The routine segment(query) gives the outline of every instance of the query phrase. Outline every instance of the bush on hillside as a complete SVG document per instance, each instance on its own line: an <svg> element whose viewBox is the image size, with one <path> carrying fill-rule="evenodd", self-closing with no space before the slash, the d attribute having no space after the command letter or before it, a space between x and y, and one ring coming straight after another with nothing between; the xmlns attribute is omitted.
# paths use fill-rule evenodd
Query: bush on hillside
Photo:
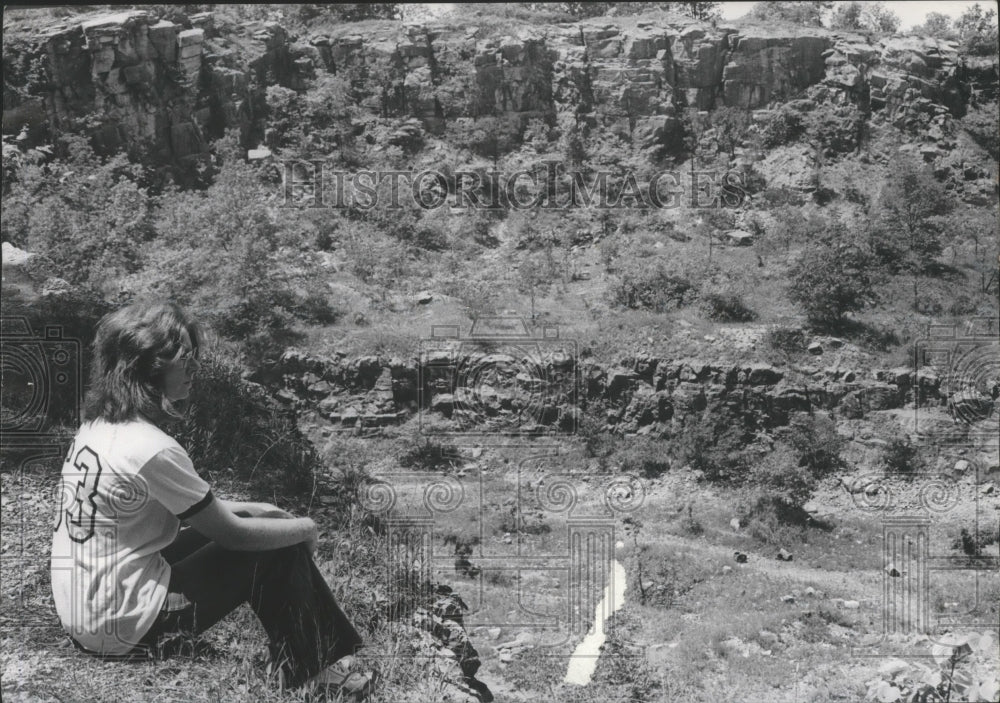
<svg viewBox="0 0 1000 703"><path fill-rule="evenodd" d="M827 155L843 154L853 152L858 148L863 132L865 119L863 113L851 104L846 106L832 107L824 106L811 111L804 118L806 134L810 142L819 145Z"/></svg>
<svg viewBox="0 0 1000 703"><path fill-rule="evenodd" d="M749 468L751 457L747 450L750 440L741 420L721 404L711 404L698 414L693 413L686 418L683 430L676 435L673 441L673 448L678 461L702 473L703 478L709 481L722 483L737 482L744 478Z"/></svg>
<svg viewBox="0 0 1000 703"><path fill-rule="evenodd" d="M874 207L875 216L870 235L870 246L880 265L893 273L907 272L913 274L924 273L930 268L944 247L944 233L941 218L953 208L953 198L935 178L928 168L911 157L897 154Z"/></svg>
<svg viewBox="0 0 1000 703"><path fill-rule="evenodd" d="M23 163L4 198L3 237L33 253L45 256L54 264L53 274L80 288L86 288L113 297L118 291L116 284L121 277L139 271L144 263L143 247L154 237L153 217L156 200L130 178L134 171L123 154L104 161L97 156L83 136L68 134L60 137L57 151L63 156L44 165L27 161Z"/></svg>
<svg viewBox="0 0 1000 703"><path fill-rule="evenodd" d="M710 292L701 296L702 306L708 318L719 322L748 322L757 319L757 314L746 305L741 296L735 293L717 292Z"/></svg>
<svg viewBox="0 0 1000 703"><path fill-rule="evenodd" d="M647 479L657 478L670 471L670 463L667 456L667 446L665 442L647 438L637 438L628 439L616 454L621 461L621 471L626 474L637 475Z"/></svg>
<svg viewBox="0 0 1000 703"><path fill-rule="evenodd" d="M629 262L627 267L619 269L619 275L608 291L613 304L633 309L645 309L661 312L687 304L694 295L694 286L686 276L668 269L665 263L643 259L638 261Z"/></svg>
<svg viewBox="0 0 1000 703"><path fill-rule="evenodd" d="M805 352L807 348L807 338L805 332L799 328L773 327L765 332L763 340L765 345L770 349L787 356L793 356Z"/></svg>
<svg viewBox="0 0 1000 703"><path fill-rule="evenodd" d="M263 496L273 496L276 490L291 495L310 490L319 461L314 449L298 428L292 413L277 406L264 389L243 379L238 365L219 356L208 356L204 361L193 388L189 412L176 435L178 442L187 449L197 467L214 478L229 475L252 487Z"/></svg>
<svg viewBox="0 0 1000 703"><path fill-rule="evenodd" d="M923 458L918 447L913 443L908 435L901 433L890 438L882 451L881 463L888 472L906 475L917 473L923 468L924 464Z"/></svg>
<svg viewBox="0 0 1000 703"><path fill-rule="evenodd" d="M803 253L789 271L790 284L788 289L790 298L802 306L810 323L822 327L834 328L843 323L845 314L863 309L874 298L874 280L870 258L865 252L851 243L849 233L842 226L832 225L817 242Z"/></svg>
<svg viewBox="0 0 1000 703"><path fill-rule="evenodd" d="M812 496L821 480L844 466L841 453L847 441L837 433L835 421L827 415L808 415L795 417L788 428L776 432L777 440L772 451L753 461L747 476L748 498L744 503L744 514L758 520L772 518L783 523L804 524L810 520L802 507Z"/></svg>
<svg viewBox="0 0 1000 703"><path fill-rule="evenodd" d="M770 149L796 141L800 137L806 133L806 123L803 115L790 107L783 105L775 111L773 115L767 120L761 128L761 136L762 144L765 148Z"/></svg>

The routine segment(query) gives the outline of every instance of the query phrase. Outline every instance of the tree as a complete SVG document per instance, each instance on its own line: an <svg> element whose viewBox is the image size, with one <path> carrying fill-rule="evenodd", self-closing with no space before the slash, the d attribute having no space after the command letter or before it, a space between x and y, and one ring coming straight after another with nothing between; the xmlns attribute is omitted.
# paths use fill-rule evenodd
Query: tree
<svg viewBox="0 0 1000 703"><path fill-rule="evenodd" d="M501 118L491 116L478 119L466 130L461 131L458 135L459 145L468 148L478 155L490 159L495 168L498 164L500 157L514 149L520 142L520 135L515 125Z"/></svg>
<svg viewBox="0 0 1000 703"><path fill-rule="evenodd" d="M984 12L982 7L977 3L967 9L955 20L954 27L958 34L964 51L973 55L984 56L996 54L998 45L997 13L994 8Z"/></svg>
<svg viewBox="0 0 1000 703"><path fill-rule="evenodd" d="M295 316L329 319L333 312L323 298L301 294L316 280L318 266L305 252L296 228L287 226L295 211L285 210L280 220L267 203L274 190L261 182L255 170L244 162L233 133L215 143L223 162L214 182L206 191L174 192L163 198L156 224L157 237L148 246L146 267L127 282L137 294L148 294L173 299L188 307L225 337L242 345L242 351L252 364L279 351L295 337L291 325Z"/></svg>
<svg viewBox="0 0 1000 703"><path fill-rule="evenodd" d="M55 265L52 273L74 284L112 297L117 295L120 278L142 268L143 248L154 235L153 220L156 200L135 183L136 168L130 166L122 153L104 162L96 155L84 136L67 134L60 138L59 148L64 157L43 165L25 163L4 199L5 208L11 207L4 217L3 234L32 252L46 256Z"/></svg>
<svg viewBox="0 0 1000 703"><path fill-rule="evenodd" d="M720 2L678 2L669 4L672 6L678 6L682 12L696 19L707 21L714 21L721 18Z"/></svg>
<svg viewBox="0 0 1000 703"><path fill-rule="evenodd" d="M686 2L573 2L551 3L520 3L528 9L534 11L557 8L569 15L577 18L616 15L633 15L653 11L660 11L676 9L683 13L700 20L712 20L720 17L719 2L684 1Z"/></svg>
<svg viewBox="0 0 1000 703"><path fill-rule="evenodd" d="M805 250L789 271L790 284L788 290L790 298L802 306L810 323L823 327L834 327L841 323L846 313L861 310L870 302L874 294L874 287L869 254L853 244L849 234L844 226L838 223L829 225L819 241L813 246Z"/></svg>
<svg viewBox="0 0 1000 703"><path fill-rule="evenodd" d="M825 218L812 214L803 212L800 208L783 205L771 211L775 224L766 230L765 235L755 247L761 255L766 256L774 254L779 248L783 249L787 259L792 244L810 242L821 237L828 224Z"/></svg>
<svg viewBox="0 0 1000 703"><path fill-rule="evenodd" d="M535 312L536 300L548 291L556 274L556 267L551 247L546 247L540 252L534 252L525 257L521 262L518 269L517 287L519 292L528 296L530 302L531 318L533 322L536 316Z"/></svg>
<svg viewBox="0 0 1000 703"><path fill-rule="evenodd" d="M915 26L912 31L916 34L920 34L938 38L943 38L950 34L951 30L951 21L948 16L937 12L930 12L925 17L924 24Z"/></svg>
<svg viewBox="0 0 1000 703"><path fill-rule="evenodd" d="M908 272L913 276L914 296L916 301L919 276L925 273L942 251L942 225L939 217L950 211L951 201L946 190L933 176L928 169L911 158L896 154L894 166L889 173L878 200L875 221L872 226L872 249L877 258L893 273Z"/></svg>
<svg viewBox="0 0 1000 703"><path fill-rule="evenodd" d="M863 26L861 20L863 8L861 2L845 2L838 5L834 11L831 20L831 27L835 29L854 30L862 30Z"/></svg>
<svg viewBox="0 0 1000 703"><path fill-rule="evenodd" d="M764 21L778 21L807 26L819 27L823 25L822 18L824 13L830 11L835 3L828 1L803 1L785 2L777 1L757 2L749 14L751 18Z"/></svg>
<svg viewBox="0 0 1000 703"><path fill-rule="evenodd" d="M837 433L836 424L832 418L823 414L796 416L788 427L777 432L774 450L760 460L752 463L748 476L749 481L756 490L756 509L760 510L768 504L777 509L778 517L795 516L802 517L802 507L814 492L820 480L843 466L844 462L841 453L847 441Z"/></svg>
<svg viewBox="0 0 1000 703"><path fill-rule="evenodd" d="M301 20L308 21L321 16L325 13L343 22L350 22L374 19L396 19L402 16L403 3L326 3L322 4L304 4L299 6L299 16Z"/></svg>
<svg viewBox="0 0 1000 703"><path fill-rule="evenodd" d="M732 107L724 107L714 110L711 114L711 125L715 130L718 144L732 159L735 155L735 151L742 143L750 122L747 111Z"/></svg>
<svg viewBox="0 0 1000 703"><path fill-rule="evenodd" d="M896 13L889 9L882 2L876 2L872 3L866 3L862 15L862 23L864 27L872 31L878 32L891 33L898 31L900 24L900 19Z"/></svg>
<svg viewBox="0 0 1000 703"><path fill-rule="evenodd" d="M836 7L831 17L831 28L861 31L865 30L875 32L894 32L898 30L900 22L898 16L881 2L843 2Z"/></svg>

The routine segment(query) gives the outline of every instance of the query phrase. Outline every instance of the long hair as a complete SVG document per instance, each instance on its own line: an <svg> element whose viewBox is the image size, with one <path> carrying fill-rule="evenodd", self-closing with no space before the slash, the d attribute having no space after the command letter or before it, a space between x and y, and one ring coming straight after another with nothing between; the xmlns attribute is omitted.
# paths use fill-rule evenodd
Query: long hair
<svg viewBox="0 0 1000 703"><path fill-rule="evenodd" d="M143 415L158 424L183 417L182 411L163 395L162 386L165 366L182 353L182 331L187 331L196 354L203 338L198 327L175 303L135 303L102 317L93 344L93 358L90 382L85 401L85 419L90 420L101 419L113 423L131 421Z"/></svg>

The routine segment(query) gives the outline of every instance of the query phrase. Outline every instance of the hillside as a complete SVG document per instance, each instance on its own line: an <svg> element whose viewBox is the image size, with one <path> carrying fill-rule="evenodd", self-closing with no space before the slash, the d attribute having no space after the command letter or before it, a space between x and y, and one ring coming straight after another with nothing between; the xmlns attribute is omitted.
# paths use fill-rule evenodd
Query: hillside
<svg viewBox="0 0 1000 703"><path fill-rule="evenodd" d="M444 21L348 20L319 5L5 9L3 147L3 693L6 700L301 700L276 689L255 619L242 611L172 660L132 665L89 661L68 648L52 609L46 564L56 469L77 421L94 325L104 312L137 297L170 297L193 311L213 333L194 409L178 434L203 474L226 495L271 500L321 522L320 568L369 641L358 665L380 673L379 700L853 701L954 690L972 700L996 700L1000 545L998 126L999 55L973 55L957 40L756 21L720 22L660 10L571 21L542 10L465 9ZM597 667L578 684L565 679L582 661Z"/></svg>

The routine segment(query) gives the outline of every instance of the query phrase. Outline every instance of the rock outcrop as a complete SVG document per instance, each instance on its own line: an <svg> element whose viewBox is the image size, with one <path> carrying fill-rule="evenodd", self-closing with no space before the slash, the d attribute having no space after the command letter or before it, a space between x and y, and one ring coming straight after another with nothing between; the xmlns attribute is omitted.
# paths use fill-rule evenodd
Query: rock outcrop
<svg viewBox="0 0 1000 703"><path fill-rule="evenodd" d="M57 22L31 35L12 38L15 48L5 48L4 132L27 128L38 130L40 120L48 134L73 131L88 131L99 150L110 153L122 148L145 150L145 157L160 163L181 163L204 155L211 140L219 137L228 128L239 128L246 140L259 130L264 116L262 92L270 83L302 86L284 29L273 23L242 27L235 35L221 36L215 29L211 13L195 14L178 21L157 20L149 11L134 10L73 22Z"/></svg>
<svg viewBox="0 0 1000 703"><path fill-rule="evenodd" d="M271 388L284 402L336 426L371 428L403 421L418 413L448 431L528 433L572 433L587 414L615 432L669 436L682 429L688 417L711 407L727 413L753 431L786 425L795 412L833 411L850 420L876 412L912 406L946 408L960 426L966 416L984 420L993 414L996 388L972 390L940 370L900 368L865 372L835 368L798 367L778 368L764 364L724 366L698 359L671 360L648 356L623 359L612 366L579 361L566 354L554 353L536 358L466 350L449 355L438 352L407 360L377 356L322 358L290 350L272 365L251 377Z"/></svg>
<svg viewBox="0 0 1000 703"><path fill-rule="evenodd" d="M679 108L765 108L805 94L882 113L896 127L924 135L937 149L952 146L951 118L961 116L970 102L996 95L996 65L966 64L952 43L915 37L878 39L811 28L716 26L680 19L604 18L570 25L523 27L508 35L489 35L488 28L434 23L421 26L382 21L360 34L349 24L332 33L295 40L274 22L218 27L209 12L169 22L139 10L52 25L15 38L5 50L4 130L70 130L89 120L92 132L107 149L145 144L162 159L175 161L205 153L206 143L231 127L238 127L248 143L262 136L266 114L262 91L273 84L300 89L320 71L345 75L362 91L360 106L376 117L418 117L429 129L438 130L448 121L493 115L521 123L528 118L562 116L611 131L649 146L679 139L676 116Z"/></svg>

